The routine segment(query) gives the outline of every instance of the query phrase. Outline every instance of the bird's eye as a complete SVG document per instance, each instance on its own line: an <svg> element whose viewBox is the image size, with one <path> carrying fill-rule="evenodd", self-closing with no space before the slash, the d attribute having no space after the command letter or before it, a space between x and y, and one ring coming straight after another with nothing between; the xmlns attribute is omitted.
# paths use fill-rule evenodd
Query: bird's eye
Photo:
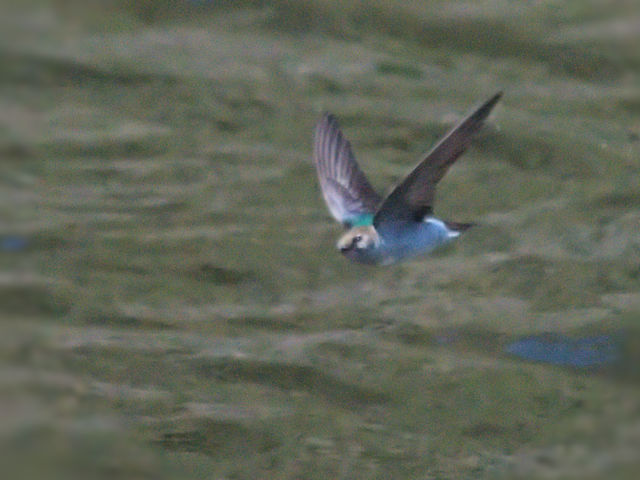
<svg viewBox="0 0 640 480"><path fill-rule="evenodd" d="M356 235L354 238L354 242L358 243L362 240L362 236L360 235Z"/></svg>

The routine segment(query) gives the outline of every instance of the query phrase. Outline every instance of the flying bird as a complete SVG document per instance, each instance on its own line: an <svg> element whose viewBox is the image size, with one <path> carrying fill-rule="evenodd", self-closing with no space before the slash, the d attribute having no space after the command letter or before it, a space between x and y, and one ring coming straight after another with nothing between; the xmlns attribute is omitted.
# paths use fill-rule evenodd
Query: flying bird
<svg viewBox="0 0 640 480"><path fill-rule="evenodd" d="M438 219L433 213L436 186L451 166L467 148L502 95L498 92L461 121L445 135L415 168L384 198L375 191L359 167L351 150L350 144L341 131L333 114L325 113L316 126L314 140L314 160L323 196L331 214L348 229L337 242L337 247L347 258L361 263L386 265L429 252L453 240L473 224Z"/></svg>

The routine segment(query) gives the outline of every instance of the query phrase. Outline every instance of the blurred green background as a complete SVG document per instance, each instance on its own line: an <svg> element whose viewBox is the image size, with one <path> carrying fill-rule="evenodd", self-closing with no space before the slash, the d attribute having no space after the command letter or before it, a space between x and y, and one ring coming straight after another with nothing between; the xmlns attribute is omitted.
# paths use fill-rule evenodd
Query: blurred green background
<svg viewBox="0 0 640 480"><path fill-rule="evenodd" d="M297 1L3 1L0 10L0 460L5 478L304 479L638 478L640 444L640 8L636 1ZM480 225L431 257L386 268L368 268L345 261L333 247L341 229L330 217L320 195L311 159L311 132L323 109L336 113L365 172L381 191L402 176L458 118L499 89L506 93L487 126L439 186L438 215ZM513 343L540 333L548 353L563 342L588 340L578 353L599 357L589 338L606 338L612 355L589 368L528 361L514 354Z"/></svg>

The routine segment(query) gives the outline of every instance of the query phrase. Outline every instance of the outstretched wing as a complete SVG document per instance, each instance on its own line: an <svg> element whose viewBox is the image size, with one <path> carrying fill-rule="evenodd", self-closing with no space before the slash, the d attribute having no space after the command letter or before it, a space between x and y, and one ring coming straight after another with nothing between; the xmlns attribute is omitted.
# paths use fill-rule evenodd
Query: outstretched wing
<svg viewBox="0 0 640 480"><path fill-rule="evenodd" d="M419 220L426 214L432 211L437 183L441 180L450 167L469 145L473 136L481 127L495 105L502 96L502 92L498 92L459 123L438 143L414 169L383 201L374 218L374 224L377 228L381 223L399 221Z"/></svg>
<svg viewBox="0 0 640 480"><path fill-rule="evenodd" d="M351 226L364 216L373 214L380 202L381 198L373 189L363 173L359 168L351 151L350 145L340 130L336 119L330 113L324 113L315 130L314 153L314 160L323 196L332 215L339 221L347 226Z"/></svg>

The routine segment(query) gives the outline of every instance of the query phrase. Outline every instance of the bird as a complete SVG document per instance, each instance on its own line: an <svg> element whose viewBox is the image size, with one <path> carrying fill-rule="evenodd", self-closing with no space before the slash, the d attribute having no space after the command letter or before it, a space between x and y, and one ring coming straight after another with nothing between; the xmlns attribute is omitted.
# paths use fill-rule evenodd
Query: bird
<svg viewBox="0 0 640 480"><path fill-rule="evenodd" d="M399 183L383 198L375 191L355 160L350 143L344 136L334 115L324 112L315 129L313 157L323 197L332 216L347 229L337 242L337 249L350 260L368 265L387 265L406 260L429 252L455 239L474 224L442 220L433 215L436 186L452 165L469 146L473 137L481 128L503 93L499 91L469 114L449 131Z"/></svg>

